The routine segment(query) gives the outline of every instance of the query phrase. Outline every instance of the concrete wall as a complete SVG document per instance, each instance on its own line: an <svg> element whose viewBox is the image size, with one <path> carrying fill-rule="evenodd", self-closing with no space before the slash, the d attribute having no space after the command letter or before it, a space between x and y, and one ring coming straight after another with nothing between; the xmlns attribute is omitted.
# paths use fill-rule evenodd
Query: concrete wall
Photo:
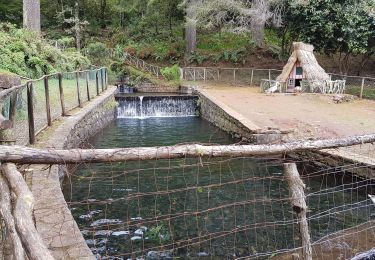
<svg viewBox="0 0 375 260"><path fill-rule="evenodd" d="M139 93L176 93L180 91L180 87L178 86L174 87L160 86L150 83L141 83L135 86L135 87Z"/></svg>
<svg viewBox="0 0 375 260"><path fill-rule="evenodd" d="M49 168L44 165L33 165L32 183L31 188L35 198L35 206L34 211L36 227L43 240L56 259L96 259L87 245L68 207L61 189L60 182L66 171L66 167L55 165ZM116 104L114 96L117 88L111 87L84 107L71 116L63 118L61 125L56 129L43 146L46 148L55 148L59 149L68 148L76 148L111 122L115 117Z"/></svg>
<svg viewBox="0 0 375 260"><path fill-rule="evenodd" d="M252 122L245 118L240 114L229 107L225 104L217 100L213 97L203 90L197 89L193 92L199 95L199 102L201 117L212 123L216 126L225 131L229 133L234 137L242 139L244 141L259 144L266 144L280 142L282 139L282 133L276 131L264 130L259 127Z"/></svg>

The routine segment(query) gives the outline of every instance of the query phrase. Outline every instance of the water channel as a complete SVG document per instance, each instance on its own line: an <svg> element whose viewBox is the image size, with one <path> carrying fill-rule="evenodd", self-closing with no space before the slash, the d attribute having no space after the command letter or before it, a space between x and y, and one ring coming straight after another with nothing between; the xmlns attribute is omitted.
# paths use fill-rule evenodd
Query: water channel
<svg viewBox="0 0 375 260"><path fill-rule="evenodd" d="M175 257L182 259L208 258L213 259L232 259L237 257L270 255L279 250L295 248L300 246L297 223L290 204L287 184L283 178L280 156L272 158L177 159L82 165L64 183L64 194L75 218L89 246L98 259L171 259ZM90 140L86 147L105 148L159 146L192 143L217 144L232 144L237 142L231 136L196 116L196 99L184 97L171 98L165 97L138 97L120 98L119 118ZM311 233L314 241L332 232L357 225L368 220L372 210L367 197L370 185L366 180L351 184L354 177L334 169L324 170L299 164L307 187Z"/></svg>

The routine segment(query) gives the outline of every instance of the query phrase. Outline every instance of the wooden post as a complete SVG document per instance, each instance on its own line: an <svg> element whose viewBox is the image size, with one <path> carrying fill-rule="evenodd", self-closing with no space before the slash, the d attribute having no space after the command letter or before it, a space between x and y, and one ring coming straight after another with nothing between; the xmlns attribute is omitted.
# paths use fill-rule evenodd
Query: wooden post
<svg viewBox="0 0 375 260"><path fill-rule="evenodd" d="M253 81L254 71L252 68L251 72L251 76L250 85L252 86L253 85Z"/></svg>
<svg viewBox="0 0 375 260"><path fill-rule="evenodd" d="M236 82L236 69L234 69L233 71L233 75L234 85Z"/></svg>
<svg viewBox="0 0 375 260"><path fill-rule="evenodd" d="M12 123L12 125L13 127L16 119L17 106L16 108L18 93L15 91L12 95L10 99L10 108L9 119Z"/></svg>
<svg viewBox="0 0 375 260"><path fill-rule="evenodd" d="M62 75L60 72L58 75L59 87L60 97L60 101L62 112L62 116L66 116L67 115L65 107L64 96L63 83L62 79Z"/></svg>
<svg viewBox="0 0 375 260"><path fill-rule="evenodd" d="M49 81L48 76L45 76L44 78L45 96L46 102L46 106L47 122L48 126L52 126L51 109L50 103L49 88Z"/></svg>
<svg viewBox="0 0 375 260"><path fill-rule="evenodd" d="M105 87L106 91L108 88L108 81L109 83L108 76L108 70L106 67L105 72Z"/></svg>
<svg viewBox="0 0 375 260"><path fill-rule="evenodd" d="M89 82L89 71L86 71L86 82L87 96L87 100L90 101L91 99L90 95Z"/></svg>
<svg viewBox="0 0 375 260"><path fill-rule="evenodd" d="M102 92L104 92L104 76L103 69L100 69L101 77L101 82Z"/></svg>
<svg viewBox="0 0 375 260"><path fill-rule="evenodd" d="M193 76L195 82L196 80L196 72L194 67L193 69Z"/></svg>
<svg viewBox="0 0 375 260"><path fill-rule="evenodd" d="M364 98L363 97L364 86L365 82L365 78L362 78L361 88L360 93L360 99Z"/></svg>
<svg viewBox="0 0 375 260"><path fill-rule="evenodd" d="M309 231L306 213L307 207L305 199L305 195L304 191L305 185L301 179L299 174L295 163L284 163L284 173L289 185L291 195L291 199L293 210L296 214L299 222L301 239L302 239L302 251L304 260L312 260L312 250Z"/></svg>
<svg viewBox="0 0 375 260"><path fill-rule="evenodd" d="M98 97L100 93L99 88L99 73L97 70L95 74L96 80L96 87L97 95Z"/></svg>
<svg viewBox="0 0 375 260"><path fill-rule="evenodd" d="M207 71L206 73L206 68L202 69L205 71L203 71L204 75L204 81L206 81L206 79L207 73L206 75Z"/></svg>
<svg viewBox="0 0 375 260"><path fill-rule="evenodd" d="M33 95L33 84L34 83L30 82L27 87L27 95L28 113L28 118L29 136L29 142L30 144L34 144L35 142L35 129L34 114Z"/></svg>
<svg viewBox="0 0 375 260"><path fill-rule="evenodd" d="M269 80L271 80L271 70L269 68L268 72Z"/></svg>
<svg viewBox="0 0 375 260"><path fill-rule="evenodd" d="M76 72L76 79L77 95L78 105L81 109L83 107L82 104L80 92L79 76L79 72Z"/></svg>
<svg viewBox="0 0 375 260"><path fill-rule="evenodd" d="M220 79L220 69L217 69L217 81L221 80Z"/></svg>

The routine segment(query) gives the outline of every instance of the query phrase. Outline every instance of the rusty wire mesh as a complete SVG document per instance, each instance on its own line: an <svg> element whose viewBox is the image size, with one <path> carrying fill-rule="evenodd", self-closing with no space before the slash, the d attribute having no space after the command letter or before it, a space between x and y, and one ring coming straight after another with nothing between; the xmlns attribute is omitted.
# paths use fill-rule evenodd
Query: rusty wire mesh
<svg viewBox="0 0 375 260"><path fill-rule="evenodd" d="M283 172L283 162L296 162L306 187L306 199L308 207L308 221L313 244L314 259L334 259L340 255L346 259L371 248L375 240L375 230L372 225L375 214L375 205L367 195L375 194L374 177L374 169L367 165L339 160L337 165L328 166L307 152L297 156L286 157L282 155L265 158L244 157L232 158L218 158L143 160L132 162L82 165L66 179L64 189L66 200L92 252L100 259L159 259L163 257L171 258L262 259L272 257L283 259L292 253L300 251L301 243L298 221L291 205L288 185ZM375 149L372 145L363 147L365 154L375 157ZM355 176L360 170L362 177Z"/></svg>

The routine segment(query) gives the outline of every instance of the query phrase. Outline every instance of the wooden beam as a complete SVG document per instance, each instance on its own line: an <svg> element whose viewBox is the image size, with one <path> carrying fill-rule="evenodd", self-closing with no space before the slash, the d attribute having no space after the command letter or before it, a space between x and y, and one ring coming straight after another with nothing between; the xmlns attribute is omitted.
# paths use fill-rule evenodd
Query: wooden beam
<svg viewBox="0 0 375 260"><path fill-rule="evenodd" d="M193 145L184 145L160 147L146 147L134 148L112 149L75 149L69 150L41 149L16 146L0 146L0 161L27 164L64 164L87 163L117 162L128 161L163 159L182 158L189 157L193 158L200 157L227 157L250 156L264 156L310 150L314 150L329 149L375 142L375 134L370 135L357 136L340 139L333 139L310 141L303 141L291 143L268 145L234 145L206 146L197 144Z"/></svg>
<svg viewBox="0 0 375 260"><path fill-rule="evenodd" d="M3 164L1 168L5 177L8 181L10 188L15 194L17 198L14 209L13 214L17 231L20 237L20 238L29 260L52 260L54 259L42 240L35 227L33 222L32 213L34 205L34 200L33 196L21 174L14 164Z"/></svg>

